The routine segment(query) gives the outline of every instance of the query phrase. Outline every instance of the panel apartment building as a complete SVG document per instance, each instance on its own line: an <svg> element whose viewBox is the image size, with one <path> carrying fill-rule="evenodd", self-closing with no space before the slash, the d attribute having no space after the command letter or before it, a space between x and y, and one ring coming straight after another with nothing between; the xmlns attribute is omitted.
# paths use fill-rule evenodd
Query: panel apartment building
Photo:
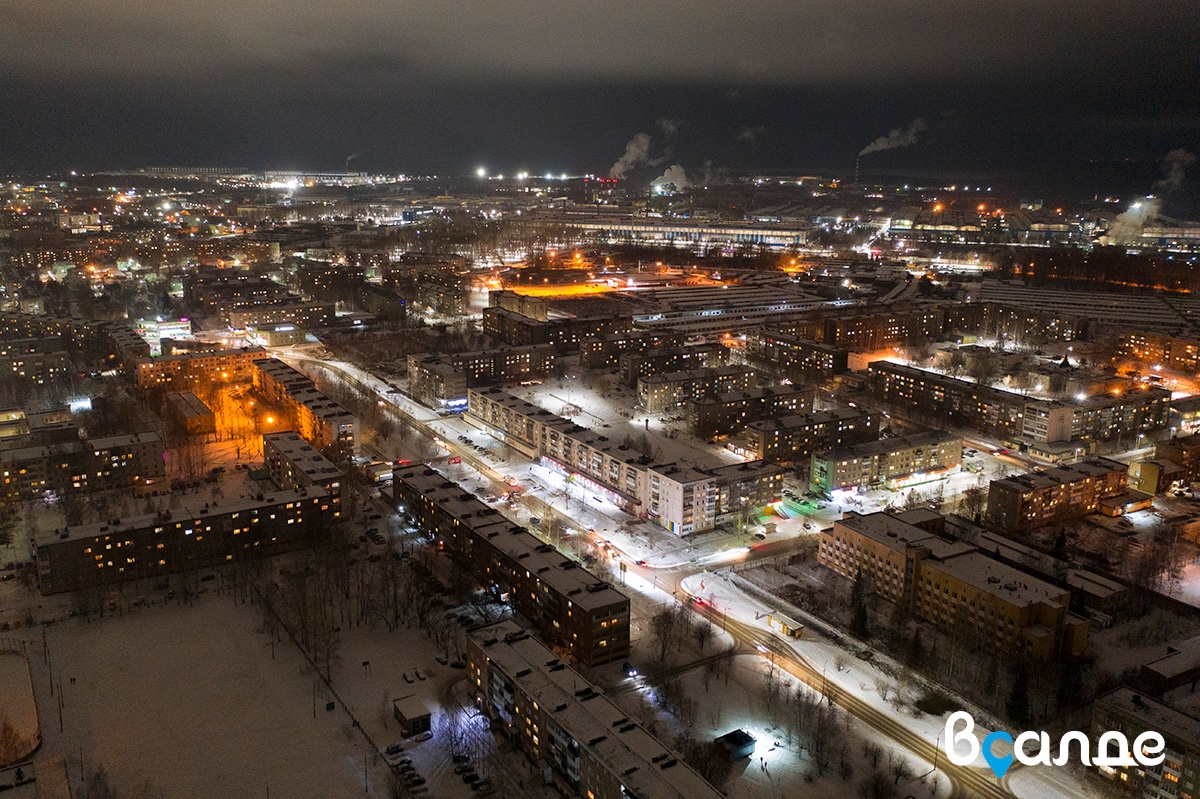
<svg viewBox="0 0 1200 799"><path fill-rule="evenodd" d="M686 415L689 428L696 437L707 438L734 434L754 422L809 413L815 401L815 389L793 385L781 385L755 388L747 390L724 393L691 399L686 403Z"/></svg>
<svg viewBox="0 0 1200 799"><path fill-rule="evenodd" d="M501 307L488 307L483 310L482 328L484 333L511 346L553 345L558 352L568 352L577 349L582 341L606 336L627 334L632 331L633 320L631 315L618 315L538 319Z"/></svg>
<svg viewBox="0 0 1200 799"><path fill-rule="evenodd" d="M255 557L268 556L312 545L321 539L330 521L328 498L320 488L306 491L285 491L266 495L261 499L241 499L175 509L41 533L34 538L40 591L49 594L171 574Z"/></svg>
<svg viewBox="0 0 1200 799"><path fill-rule="evenodd" d="M480 351L440 355L429 353L411 354L407 360L410 394L420 402L434 409L462 410L465 406L468 388L499 383L511 383L542 378L553 371L557 355L555 346L542 344L537 346L503 347Z"/></svg>
<svg viewBox="0 0 1200 799"><path fill-rule="evenodd" d="M262 347L246 347L242 348L164 356L139 360L135 366L138 387L144 389L161 388L171 392L193 392L199 387L226 384L247 383L253 380L253 366L256 361L271 357Z"/></svg>
<svg viewBox="0 0 1200 799"><path fill-rule="evenodd" d="M863 486L896 489L946 477L962 464L963 437L944 431L929 431L906 436L889 438L814 452L811 457L809 474L810 490L827 497L835 490L848 490Z"/></svg>
<svg viewBox="0 0 1200 799"><path fill-rule="evenodd" d="M831 410L783 416L752 422L745 429L740 446L734 446L735 450L746 456L782 464L802 463L808 465L814 452L879 440L881 415L875 412L856 408L837 408Z"/></svg>
<svg viewBox="0 0 1200 799"><path fill-rule="evenodd" d="M834 346L769 330L748 333L746 343L745 358L748 363L780 380L786 379L796 383L827 380L848 370L849 351Z"/></svg>
<svg viewBox="0 0 1200 799"><path fill-rule="evenodd" d="M1096 766L1101 775L1118 783L1123 795L1136 799L1196 799L1200 794L1200 720L1153 698L1141 694L1128 687L1121 687L1097 699L1093 705L1090 736L1095 743L1107 731L1121 731L1131 745L1142 732L1155 731L1165 738L1164 762L1156 766Z"/></svg>
<svg viewBox="0 0 1200 799"><path fill-rule="evenodd" d="M637 385L638 400L641 407L650 413L658 412L679 406L693 399L739 391L747 391L758 382L759 374L756 370L744 366L729 365L719 367L660 373L639 379Z"/></svg>
<svg viewBox="0 0 1200 799"><path fill-rule="evenodd" d="M62 495L121 488L147 489L162 482L165 477L164 445L156 431L146 431L138 434L70 441L46 445L10 449L0 452L0 490L4 499L29 499L51 492Z"/></svg>
<svg viewBox="0 0 1200 799"><path fill-rule="evenodd" d="M628 513L650 519L678 535L703 531L761 509L781 496L783 468L758 461L714 468L701 468L675 463L661 464L578 424L497 389L472 389L466 419L528 456L540 459L607 497Z"/></svg>
<svg viewBox="0 0 1200 799"><path fill-rule="evenodd" d="M627 657L630 650L630 604L627 596L538 538L433 469L418 465L393 470L393 498L423 531L436 539L439 545L456 554L490 591L508 602L551 641L567 648L575 659L589 667Z"/></svg>
<svg viewBox="0 0 1200 799"><path fill-rule="evenodd" d="M580 367L588 369L611 370L619 368L621 356L626 353L635 354L682 346L686 339L686 334L670 331L633 331L633 332L587 339L580 342Z"/></svg>
<svg viewBox="0 0 1200 799"><path fill-rule="evenodd" d="M986 517L991 525L1010 532L1030 530L1057 521L1074 519L1097 510L1102 501L1127 492L1128 468L1125 464L1102 458L990 481Z"/></svg>
<svg viewBox="0 0 1200 799"><path fill-rule="evenodd" d="M653 349L641 352L627 352L619 357L619 372L621 381L631 387L636 387L639 380L660 373L721 366L726 362L727 349L719 344L711 343L688 346Z"/></svg>
<svg viewBox="0 0 1200 799"><path fill-rule="evenodd" d="M357 417L319 391L311 379L280 360L270 358L254 362L254 388L264 400L279 409L295 432L335 462L340 463L357 454L359 442L359 423Z"/></svg>
<svg viewBox="0 0 1200 799"><path fill-rule="evenodd" d="M328 498L330 519L341 518L341 486L343 475L340 469L307 441L293 431L277 433L263 434L262 441L265 466L273 483L283 490L306 490L315 488L323 490Z"/></svg>
<svg viewBox="0 0 1200 799"><path fill-rule="evenodd" d="M1169 391L1157 388L1137 389L1089 397L1075 401L1041 400L889 361L874 361L868 365L868 390L896 412L907 416L940 421L946 424L969 427L1015 441L1021 439L1044 443L1114 439L1125 436L1134 437L1161 429L1168 424Z"/></svg>
<svg viewBox="0 0 1200 799"><path fill-rule="evenodd" d="M987 556L969 543L941 538L944 520L931 511L920 510L894 515L882 512L863 515L850 513L820 533L818 562L852 581L862 576L870 590L949 631L959 630L976 638L990 652L1009 654L1019 651L1040 662L1068 654L1081 655L1086 649L1088 621L1069 612L1070 592Z"/></svg>
<svg viewBox="0 0 1200 799"><path fill-rule="evenodd" d="M538 768L545 770L563 795L594 799L719 799L723 795L683 761L682 757L632 719L588 681L512 620L473 631L467 638L468 673L484 714L495 721Z"/></svg>

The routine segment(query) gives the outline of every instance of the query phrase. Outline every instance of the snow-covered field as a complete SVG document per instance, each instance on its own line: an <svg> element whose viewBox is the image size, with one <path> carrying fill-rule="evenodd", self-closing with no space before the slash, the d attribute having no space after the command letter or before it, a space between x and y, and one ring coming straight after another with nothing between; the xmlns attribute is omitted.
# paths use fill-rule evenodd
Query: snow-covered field
<svg viewBox="0 0 1200 799"><path fill-rule="evenodd" d="M192 606L160 605L88 623L78 619L52 626L47 630L48 661L42 657L40 635L31 644L31 663L45 742L38 758L65 757L73 781L82 769L103 766L121 794L145 786L154 797L264 797L269 790L279 797L324 797L363 792L365 756L369 795L385 796L386 769L342 710L326 711L323 691L314 691L314 680L297 651L287 643L270 648L267 637L257 631L259 615L254 607L234 605L231 597L206 594ZM62 731L57 710L62 700Z"/></svg>

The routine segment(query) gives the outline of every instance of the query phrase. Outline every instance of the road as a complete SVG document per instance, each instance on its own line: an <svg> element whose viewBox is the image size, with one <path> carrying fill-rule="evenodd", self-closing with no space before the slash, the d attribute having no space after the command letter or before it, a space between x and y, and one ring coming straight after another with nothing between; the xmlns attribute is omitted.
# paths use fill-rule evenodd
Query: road
<svg viewBox="0 0 1200 799"><path fill-rule="evenodd" d="M822 673L793 648L772 633L734 618L711 607L693 606L732 635L737 643L728 651L715 654L680 669L694 668L707 660L729 656L737 649L743 647L758 651L863 722L926 762L935 763L951 780L955 796L988 799L1015 799L1013 795L987 770L952 765L940 754L938 742L931 742L890 715L850 692L839 689L832 692ZM306 355L298 355L293 352L279 355L284 360L309 363L328 371L410 422L440 447L499 484L508 484L508 477L467 448L434 427L439 423L448 428L445 419L406 398L399 397L385 382L371 376L355 374L339 364ZM687 595L680 582L686 576L703 570L707 564L700 559L668 569L654 569L641 565L624 556L626 570L682 598ZM782 555L799 544L796 539L758 545L747 550L741 560L751 560ZM555 513L565 525L586 531L589 527L542 500L536 499L538 513L545 517Z"/></svg>

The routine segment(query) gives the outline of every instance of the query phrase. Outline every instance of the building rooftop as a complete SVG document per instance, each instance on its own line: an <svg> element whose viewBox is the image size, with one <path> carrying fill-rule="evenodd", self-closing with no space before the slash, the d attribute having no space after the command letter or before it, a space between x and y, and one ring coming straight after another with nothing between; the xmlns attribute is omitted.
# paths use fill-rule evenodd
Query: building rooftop
<svg viewBox="0 0 1200 799"><path fill-rule="evenodd" d="M1037 578L977 551L971 551L944 559L934 567L939 570L1015 606L1026 606L1046 602L1064 605L1069 605L1069 591Z"/></svg>
<svg viewBox="0 0 1200 799"><path fill-rule="evenodd" d="M462 524L474 535L517 562L560 595L586 609L599 609L626 599L625 595L602 579L540 540L526 529L508 519L498 510L488 505L462 487L446 478L440 473L423 465L394 469L394 483L403 483L412 491L424 496Z"/></svg>
<svg viewBox="0 0 1200 799"><path fill-rule="evenodd" d="M939 537L885 512L877 512L863 515L847 513L842 519L834 522L835 533L839 526L845 527L860 535L867 537L894 550L902 552L910 548L919 548L927 550L935 559L946 559L974 551L976 547L961 541L950 541Z"/></svg>
<svg viewBox="0 0 1200 799"><path fill-rule="evenodd" d="M648 385L686 382L694 380L702 380L727 376L747 375L752 376L757 372L753 368L740 365L726 365L726 366L702 368L654 374L640 379L639 384Z"/></svg>
<svg viewBox="0 0 1200 799"><path fill-rule="evenodd" d="M840 458L861 458L888 454L907 449L927 446L932 447L951 442L957 441L961 444L962 436L951 432L933 430L906 436L886 438L838 448L818 454L822 457L830 460Z"/></svg>
<svg viewBox="0 0 1200 799"><path fill-rule="evenodd" d="M1200 720L1179 711L1155 700L1137 693L1128 687L1121 687L1101 697L1098 701L1113 707L1144 722L1147 729L1155 730L1167 736L1187 741L1194 747L1200 740Z"/></svg>
<svg viewBox="0 0 1200 799"><path fill-rule="evenodd" d="M167 400L175 410L186 418L191 418L209 416L213 414L212 410L197 396L191 392L167 394Z"/></svg>
<svg viewBox="0 0 1200 799"><path fill-rule="evenodd" d="M620 781L628 795L644 799L717 799L723 795L683 761L679 754L669 749L600 692L585 678L514 622L507 621L471 632L471 636L487 658L545 710L565 732Z"/></svg>
<svg viewBox="0 0 1200 799"><path fill-rule="evenodd" d="M1168 646L1169 654L1143 664L1142 668L1147 670L1162 678L1169 680L1200 668L1200 636L1173 643Z"/></svg>
<svg viewBox="0 0 1200 799"><path fill-rule="evenodd" d="M787 431L811 427L839 420L861 419L867 417L867 412L853 408L840 408L762 420L750 423L747 427L766 432L777 431Z"/></svg>
<svg viewBox="0 0 1200 799"><path fill-rule="evenodd" d="M1000 486L1023 493L1048 489L1085 480L1105 477L1114 472L1127 472L1127 465L1103 458L1097 458L1059 467L1054 467L992 481L991 486Z"/></svg>
<svg viewBox="0 0 1200 799"><path fill-rule="evenodd" d="M70 527L63 530L50 530L35 535L36 546L40 547L68 540L84 540L104 535L120 535L154 526L163 526L217 516L268 508L302 500L326 497L326 492L318 487L304 490L275 492L264 495L263 499L247 498L220 501L212 500L204 505L165 510L158 513L132 515L124 518Z"/></svg>

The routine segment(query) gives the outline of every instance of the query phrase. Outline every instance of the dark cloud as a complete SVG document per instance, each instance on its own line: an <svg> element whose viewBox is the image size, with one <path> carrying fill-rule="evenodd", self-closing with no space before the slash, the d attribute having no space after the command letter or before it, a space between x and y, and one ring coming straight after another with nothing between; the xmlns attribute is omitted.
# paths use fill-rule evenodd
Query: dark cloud
<svg viewBox="0 0 1200 799"><path fill-rule="evenodd" d="M1193 1L1163 0L1150 7L1107 0L971 4L918 0L903 4L838 0L679 3L432 0L219 0L167 5L149 0L0 0L0 167L197 160L263 165L342 164L350 152L358 169L471 170L478 161L514 168L606 171L638 130L653 133L659 154L692 170L707 161L748 166L845 165L863 146L909 119L937 120L945 107L957 110L918 146L872 155L873 166L984 164L1053 157L1153 159L1196 140L1200 10Z"/></svg>

